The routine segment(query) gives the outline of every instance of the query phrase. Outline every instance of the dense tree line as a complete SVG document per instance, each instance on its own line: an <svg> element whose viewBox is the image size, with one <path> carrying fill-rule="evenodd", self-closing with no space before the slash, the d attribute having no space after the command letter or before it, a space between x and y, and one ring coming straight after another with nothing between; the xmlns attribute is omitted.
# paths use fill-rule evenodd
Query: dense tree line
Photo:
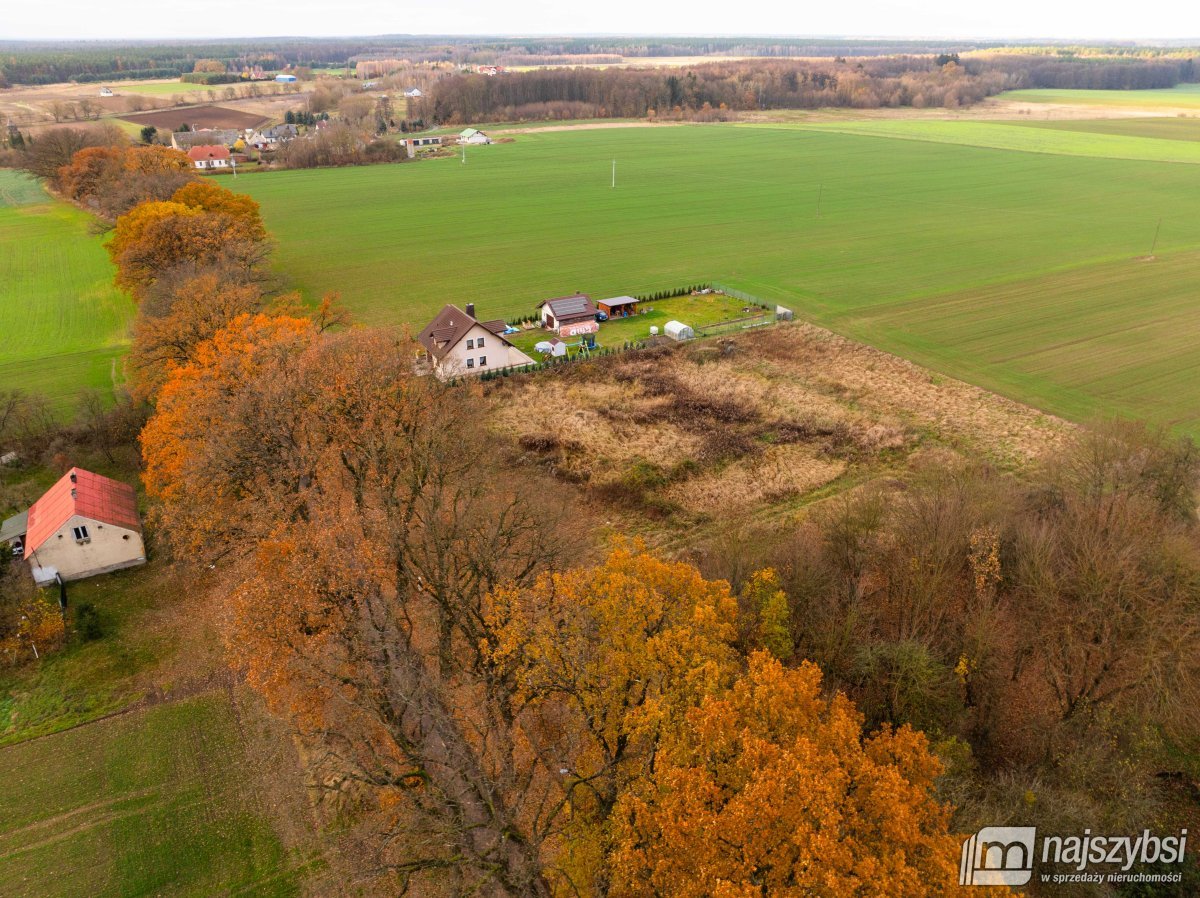
<svg viewBox="0 0 1200 898"><path fill-rule="evenodd" d="M1128 89L1171 86L1196 76L1192 60L1128 60L1058 59L1029 55L961 59L956 53L936 56L896 56L823 62L763 61L714 62L689 69L555 69L512 73L500 78L463 74L436 80L418 110L435 121L457 123L495 119L512 120L547 118L672 116L681 114L693 116L701 110L742 110L833 107L959 106L973 103L1006 89L1026 87L1078 87Z"/></svg>
<svg viewBox="0 0 1200 898"><path fill-rule="evenodd" d="M815 58L885 57L1003 49L1012 46L995 42L961 41L951 44L926 40L853 40L797 38L762 39L705 37L504 38L403 37L311 38L150 42L0 42L0 88L10 84L45 84L72 80L89 81L176 76L193 71L197 60L216 59L239 71L243 66L327 68L375 58L403 58L415 63L438 62L515 65L562 64L574 61L610 61L620 57L727 56ZM1099 47L1029 46L1029 57L1047 59L1088 55L1150 59L1179 55L1181 50L1120 44Z"/></svg>
<svg viewBox="0 0 1200 898"><path fill-rule="evenodd" d="M653 113L662 116L705 109L743 110L842 106L864 108L887 106L956 106L974 102L1008 87L1009 79L1003 72L971 73L957 64L937 65L931 57L895 57L841 62L745 61L704 64L684 71L668 69L556 69L515 73L499 78L462 74L437 80L419 109L434 120L453 123L497 119L560 117L564 114L606 117L640 117Z"/></svg>
<svg viewBox="0 0 1200 898"><path fill-rule="evenodd" d="M1003 72L1010 78L1013 87L1024 88L1091 89L1125 90L1167 88L1196 80L1197 71L1193 59L1125 59L1119 60L1088 58L1051 58L1023 56L996 56L968 62L968 70Z"/></svg>

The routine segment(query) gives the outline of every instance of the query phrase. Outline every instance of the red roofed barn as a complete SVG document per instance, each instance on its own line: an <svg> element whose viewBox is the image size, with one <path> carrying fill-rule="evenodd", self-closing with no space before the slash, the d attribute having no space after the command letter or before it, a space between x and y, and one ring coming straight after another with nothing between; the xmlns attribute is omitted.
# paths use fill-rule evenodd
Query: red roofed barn
<svg viewBox="0 0 1200 898"><path fill-rule="evenodd" d="M41 585L52 583L58 577L67 582L145 563L145 551L134 488L129 485L74 467L41 497L29 510L24 543L24 558L30 563L34 578Z"/></svg>
<svg viewBox="0 0 1200 898"><path fill-rule="evenodd" d="M186 153L197 169L211 169L228 167L230 162L230 151L226 146L212 145L198 145L190 148Z"/></svg>

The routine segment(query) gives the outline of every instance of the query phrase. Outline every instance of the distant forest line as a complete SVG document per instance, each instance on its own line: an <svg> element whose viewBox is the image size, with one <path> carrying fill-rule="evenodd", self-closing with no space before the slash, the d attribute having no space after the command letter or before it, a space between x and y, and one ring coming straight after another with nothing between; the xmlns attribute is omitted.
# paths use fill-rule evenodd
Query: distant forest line
<svg viewBox="0 0 1200 898"><path fill-rule="evenodd" d="M425 98L414 107L423 119L452 124L484 121L656 116L719 119L732 112L766 109L917 107L956 107L968 105L1005 90L1031 88L1138 89L1167 88L1196 79L1193 59L1052 59L1031 55L968 57L942 53L936 56L894 56L859 59L838 57L830 61L762 59L711 62L679 70L666 68L542 69L493 77L461 73L435 80Z"/></svg>
<svg viewBox="0 0 1200 898"><path fill-rule="evenodd" d="M404 58L416 63L440 62L516 66L547 64L563 65L571 61L610 62L622 58L714 56L714 62L729 56L810 58L920 56L1004 50L1010 66L1025 71L1028 87L1164 87L1174 66L1189 63L1194 48L1166 45L1153 47L1127 43L1096 46L959 41L818 39L814 38L678 37L481 38L392 36L357 38L292 38L192 41L123 42L42 42L0 41L0 86L177 77L192 70L198 59L217 59L236 69L246 66L330 68L373 58ZM1174 83L1189 79L1180 75Z"/></svg>

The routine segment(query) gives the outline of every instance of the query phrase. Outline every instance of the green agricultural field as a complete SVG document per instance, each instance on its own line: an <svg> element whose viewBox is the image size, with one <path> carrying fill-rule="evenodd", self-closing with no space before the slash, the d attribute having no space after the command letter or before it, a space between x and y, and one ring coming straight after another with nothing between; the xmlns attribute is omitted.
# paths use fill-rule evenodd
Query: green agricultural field
<svg viewBox="0 0 1200 898"><path fill-rule="evenodd" d="M580 290L598 296L639 293L711 279L793 307L804 317L1053 411L1080 417L1113 411L1154 416L1200 433L1200 391L1192 370L1200 364L1200 303L1189 304L1176 275L1191 272L1200 234L1193 198L1200 169L1193 165L1064 154L1029 145L1045 138L1036 128L1000 126L1027 151L962 145L978 138L975 128L958 143L796 126L704 126L530 133L508 144L469 149L465 166L456 157L389 166L263 174L237 183L261 202L268 226L279 240L278 265L312 298L337 290L362 322L422 325L446 301L474 301L485 318L529 314L539 299ZM1063 138L1081 145L1107 138L1133 143L1147 160L1160 159L1180 142L1063 131ZM1133 279L1121 281L1112 272L1149 253L1157 230L1156 261L1123 269ZM936 311L954 302L953 326ZM617 159L617 189L610 188L611 160ZM1084 286L1075 294L1066 291L1064 278Z"/></svg>
<svg viewBox="0 0 1200 898"><path fill-rule="evenodd" d="M1181 139L1167 141L1156 139L1160 134L1093 128L1061 127L1066 124L1090 124L1094 123L1057 122L1049 123L889 119L885 120L845 121L836 123L757 127L794 127L809 131L830 131L844 134L963 145L1023 152L1116 159L1200 164L1200 141L1191 142ZM1169 118L1165 122L1184 122L1194 126L1200 123Z"/></svg>
<svg viewBox="0 0 1200 898"><path fill-rule="evenodd" d="M1083 132L1191 142L1200 142L1200 117L1159 116L1146 118L1089 119L1073 120L1031 121L1015 123L1024 127L1074 132Z"/></svg>
<svg viewBox="0 0 1200 898"><path fill-rule="evenodd" d="M240 743L234 711L225 692L217 693L116 717L55 735L0 748L0 774L6 786L0 793L0 878L5 896L95 896L244 894L282 896L299 894L293 865L258 803L261 799L247 785L247 758Z"/></svg>
<svg viewBox="0 0 1200 898"><path fill-rule="evenodd" d="M1163 108L1194 108L1200 111L1200 84L1182 84L1173 88L1148 90L1104 90L1034 89L1011 91L999 94L997 99L1036 104L1088 105L1093 106Z"/></svg>
<svg viewBox="0 0 1200 898"><path fill-rule="evenodd" d="M64 410L86 386L110 391L121 376L120 361L127 343L127 327L133 313L132 303L112 286L113 270L99 238L89 233L90 216L74 207L51 199L37 184L14 172L0 169L0 336L0 388L9 387L48 394Z"/></svg>
<svg viewBox="0 0 1200 898"><path fill-rule="evenodd" d="M124 95L139 95L161 97L207 90L209 86L185 83L178 80L164 81L157 80L153 81L116 81L109 84L117 96ZM222 89L229 85L216 85L217 90Z"/></svg>

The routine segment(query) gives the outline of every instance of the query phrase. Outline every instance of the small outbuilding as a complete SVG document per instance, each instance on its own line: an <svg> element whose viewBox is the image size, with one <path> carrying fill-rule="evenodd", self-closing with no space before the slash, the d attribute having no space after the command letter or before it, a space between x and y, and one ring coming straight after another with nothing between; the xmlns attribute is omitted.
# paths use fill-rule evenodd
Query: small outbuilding
<svg viewBox="0 0 1200 898"><path fill-rule="evenodd" d="M639 300L630 296L621 296L597 301L597 308L611 318L628 317L637 313L637 306Z"/></svg>
<svg viewBox="0 0 1200 898"><path fill-rule="evenodd" d="M293 83L298 81L297 76L290 74L282 73L276 75L274 80L279 83Z"/></svg>
<svg viewBox="0 0 1200 898"><path fill-rule="evenodd" d="M24 511L5 520L0 525L0 551L9 550L15 557L23 557L23 543L27 532L28 516L28 511Z"/></svg>
<svg viewBox="0 0 1200 898"><path fill-rule="evenodd" d="M492 140L483 132L473 128L468 128L459 133L458 143L476 145L491 144Z"/></svg>
<svg viewBox="0 0 1200 898"><path fill-rule="evenodd" d="M561 331L564 326L588 322L593 325L592 329L578 332L582 333L594 333L599 329L596 320L597 309L587 294L578 293L573 295L540 301L537 306L543 326L548 329Z"/></svg>
<svg viewBox="0 0 1200 898"><path fill-rule="evenodd" d="M404 91L404 96L407 98L422 98L424 95L422 89L415 87L410 87Z"/></svg>
<svg viewBox="0 0 1200 898"><path fill-rule="evenodd" d="M401 139L400 143L405 147L409 158L413 158L417 153L435 150L441 147L443 139L439 136L425 136Z"/></svg>
<svg viewBox="0 0 1200 898"><path fill-rule="evenodd" d="M134 487L79 468L72 468L29 509L23 538L23 557L30 565L35 581L43 587L59 580L70 581L144 564L146 559Z"/></svg>
<svg viewBox="0 0 1200 898"><path fill-rule="evenodd" d="M677 320L673 320L666 323L664 327L664 334L668 337L677 341L682 341L694 339L696 335L693 328Z"/></svg>

